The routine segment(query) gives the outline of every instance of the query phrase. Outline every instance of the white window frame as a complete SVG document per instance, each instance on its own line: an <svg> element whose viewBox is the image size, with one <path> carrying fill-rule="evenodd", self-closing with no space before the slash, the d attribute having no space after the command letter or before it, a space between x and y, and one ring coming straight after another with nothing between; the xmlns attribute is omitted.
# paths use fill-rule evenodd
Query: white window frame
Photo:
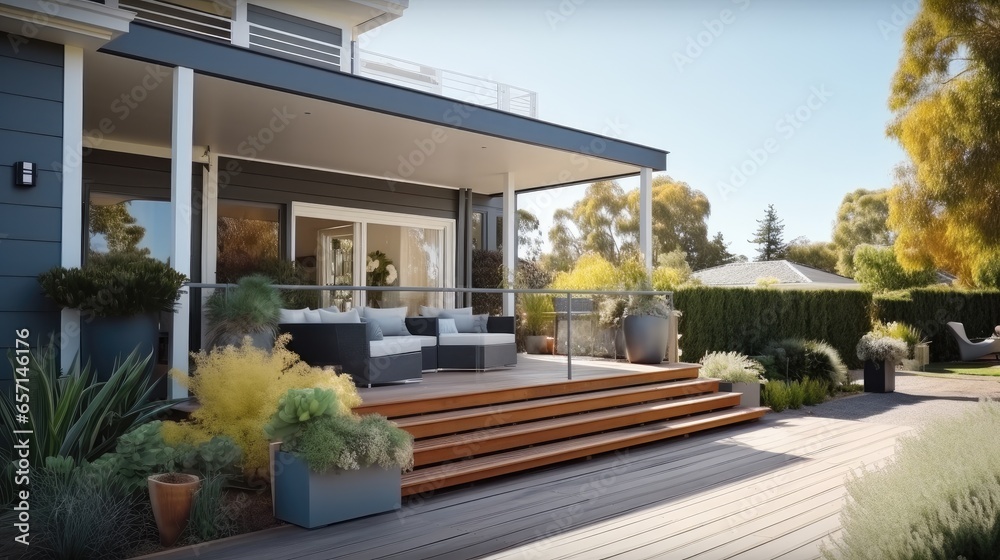
<svg viewBox="0 0 1000 560"><path fill-rule="evenodd" d="M444 288L455 288L456 223L454 219L438 218L409 214L343 207L294 201L291 204L291 215L288 226L289 248L296 247L296 220L300 217L326 219L361 224L358 242L358 249L355 253L355 270L364 270L366 264L364 260L368 253L367 226L372 223L381 225L432 229L439 230L443 236L442 243L442 271ZM366 280L365 275L361 275L361 286L365 285ZM294 250L289 252L289 259L294 259Z"/></svg>

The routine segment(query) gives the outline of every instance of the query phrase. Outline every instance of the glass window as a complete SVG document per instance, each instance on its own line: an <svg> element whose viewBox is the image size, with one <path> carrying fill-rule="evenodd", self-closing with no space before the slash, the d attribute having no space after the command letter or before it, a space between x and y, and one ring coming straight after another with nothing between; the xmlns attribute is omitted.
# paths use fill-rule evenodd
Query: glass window
<svg viewBox="0 0 1000 560"><path fill-rule="evenodd" d="M484 222L484 213L480 212L473 212L471 219L471 244L473 250L485 249L483 228Z"/></svg>
<svg viewBox="0 0 1000 560"><path fill-rule="evenodd" d="M96 192L92 192L89 197L88 216L88 254L104 254L112 252L134 252L145 255L167 262L170 256L171 221L169 201L140 199L132 196Z"/></svg>
<svg viewBox="0 0 1000 560"><path fill-rule="evenodd" d="M216 283L233 283L243 276L258 273L274 276L280 261L279 227L280 215L278 206L219 200L218 205L217 254Z"/></svg>

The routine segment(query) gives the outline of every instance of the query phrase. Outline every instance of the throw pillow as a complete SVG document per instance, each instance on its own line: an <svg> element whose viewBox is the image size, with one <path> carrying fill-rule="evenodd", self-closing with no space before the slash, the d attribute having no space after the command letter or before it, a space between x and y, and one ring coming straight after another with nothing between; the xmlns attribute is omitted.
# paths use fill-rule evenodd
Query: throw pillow
<svg viewBox="0 0 1000 560"><path fill-rule="evenodd" d="M322 323L360 323L360 317L356 309L352 309L346 312L337 312L329 311L326 309L319 309L318 311Z"/></svg>
<svg viewBox="0 0 1000 560"><path fill-rule="evenodd" d="M319 310L306 309L302 312L304 313L305 323L321 323L322 321Z"/></svg>
<svg viewBox="0 0 1000 560"><path fill-rule="evenodd" d="M366 333L368 341L378 341L384 339L384 335L378 323L374 321L370 321L362 317L361 322L366 324Z"/></svg>
<svg viewBox="0 0 1000 560"><path fill-rule="evenodd" d="M439 334L456 334L459 332L454 318L439 318L438 323L438 330Z"/></svg>
<svg viewBox="0 0 1000 560"><path fill-rule="evenodd" d="M454 320L459 333L488 333L487 326L489 314L477 315L452 315L443 313L441 317L446 318L450 318Z"/></svg>
<svg viewBox="0 0 1000 560"><path fill-rule="evenodd" d="M364 317L370 322L374 322L378 324L382 331L384 336L404 336L410 334L407 329L405 323L405 319L408 307L388 308L377 308L365 307L363 313Z"/></svg>
<svg viewBox="0 0 1000 560"><path fill-rule="evenodd" d="M457 308L457 309L434 307L425 306L421 305L419 309L420 315L424 317L440 317L442 313L450 313L454 315L465 315L472 316L472 307Z"/></svg>
<svg viewBox="0 0 1000 560"><path fill-rule="evenodd" d="M287 323L291 324L304 323L306 322L304 312L309 310L309 308L304 308L302 309L280 309L279 316L279 323Z"/></svg>

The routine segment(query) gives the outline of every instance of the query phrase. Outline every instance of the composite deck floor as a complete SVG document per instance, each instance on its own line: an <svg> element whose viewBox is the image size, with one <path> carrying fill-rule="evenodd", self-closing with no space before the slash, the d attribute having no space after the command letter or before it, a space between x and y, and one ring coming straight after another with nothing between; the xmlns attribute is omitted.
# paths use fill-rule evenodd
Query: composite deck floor
<svg viewBox="0 0 1000 560"><path fill-rule="evenodd" d="M286 526L154 556L160 558L256 559L442 559L679 558L818 559L822 544L838 534L840 510L845 498L844 484L850 472L880 465L893 455L897 439L911 428L843 420L770 414L761 420L571 462L405 499L401 510L312 530Z"/></svg>

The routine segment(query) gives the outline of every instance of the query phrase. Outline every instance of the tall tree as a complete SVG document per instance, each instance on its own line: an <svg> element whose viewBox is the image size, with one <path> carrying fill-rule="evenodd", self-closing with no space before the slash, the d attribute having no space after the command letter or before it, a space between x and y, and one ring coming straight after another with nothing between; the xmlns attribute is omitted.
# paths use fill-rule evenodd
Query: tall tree
<svg viewBox="0 0 1000 560"><path fill-rule="evenodd" d="M845 195L837 213L836 221L833 230L833 243L836 254L836 274L854 278L853 254L857 246L864 244L883 246L891 246L896 236L889 230L887 223L889 212L889 190L874 190L858 189Z"/></svg>
<svg viewBox="0 0 1000 560"><path fill-rule="evenodd" d="M536 215L529 211L524 209L517 209L518 241L519 248L518 253L519 257L523 258L529 261L537 261L541 253L542 241L542 235L540 227L540 222Z"/></svg>
<svg viewBox="0 0 1000 560"><path fill-rule="evenodd" d="M594 183L588 188L584 197L569 209L559 209L554 215L554 224L549 233L552 251L544 260L551 270L568 270L583 253L594 252L610 263L620 263L624 255L638 251L638 191L625 192L615 181ZM653 254L658 255L680 250L687 254L689 264L696 269L723 264L733 258L720 233L708 240L706 220L711 212L707 196L684 183L665 176L656 176L652 182L653 216Z"/></svg>
<svg viewBox="0 0 1000 560"><path fill-rule="evenodd" d="M779 219L773 205L769 204L763 219L757 220L758 226L753 238L748 241L758 245L756 261L764 261L779 260L785 257L787 246L783 240L784 222Z"/></svg>
<svg viewBox="0 0 1000 560"><path fill-rule="evenodd" d="M793 240L788 246L785 257L789 260L821 270L832 273L836 273L837 254L834 249L834 244L830 242L810 242L806 237L800 237Z"/></svg>
<svg viewBox="0 0 1000 560"><path fill-rule="evenodd" d="M912 271L904 269L898 262L896 254L891 247L878 247L870 245L861 245L856 248L854 259L856 270L855 279L865 286L875 291L888 291L927 286L935 281L935 272L930 269L925 269Z"/></svg>
<svg viewBox="0 0 1000 560"><path fill-rule="evenodd" d="M887 131L907 151L912 165L902 167L889 201L889 226L899 234L895 244L898 260L907 269L920 269L931 265L954 273L964 285L995 286L1000 282L1000 212L1000 139L1000 110L996 109L1000 91L1000 1L925 0L904 38L903 53L892 84L889 106L895 115Z"/></svg>
<svg viewBox="0 0 1000 560"><path fill-rule="evenodd" d="M150 253L148 248L139 249L138 245L145 236L146 228L137 224L137 220L130 214L127 202L105 205L91 205L89 210L90 216L90 235L103 234L110 252L133 252L145 255Z"/></svg>

